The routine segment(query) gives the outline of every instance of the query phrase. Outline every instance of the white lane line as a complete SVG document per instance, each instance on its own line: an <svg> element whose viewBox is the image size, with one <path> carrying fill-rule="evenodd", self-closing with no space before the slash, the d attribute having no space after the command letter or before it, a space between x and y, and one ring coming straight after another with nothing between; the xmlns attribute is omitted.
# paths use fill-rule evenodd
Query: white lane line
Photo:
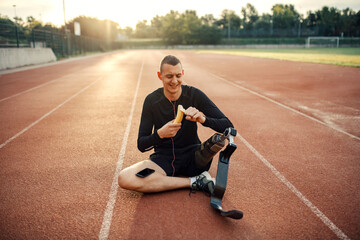
<svg viewBox="0 0 360 240"><path fill-rule="evenodd" d="M83 92L102 78L98 78L98 79L94 81L82 89L72 96L56 107L50 111L34 122L29 125L25 128L10 138L0 145L0 149L2 148L15 139L24 133L32 127L51 114L58 109L71 100Z"/></svg>
<svg viewBox="0 0 360 240"><path fill-rule="evenodd" d="M333 232L337 235L339 239L345 239L343 240L351 239L346 235L327 217L313 204L292 184L268 161L250 144L239 134L237 134L237 136L262 162L271 170L273 174L275 174L278 179L283 183L308 207L309 207L312 212Z"/></svg>
<svg viewBox="0 0 360 240"><path fill-rule="evenodd" d="M354 135L335 127L327 124L315 118L301 112L295 109L285 105L270 98L263 95L259 93L244 87L240 85L228 80L214 74L210 73L213 76L232 85L250 93L262 98L266 100L276 104L286 109L303 116L309 119L321 124L334 130L344 134L355 139L360 140L360 137Z"/></svg>
<svg viewBox="0 0 360 240"><path fill-rule="evenodd" d="M116 198L118 190L118 176L122 168L124 156L125 156L126 148L129 135L134 111L139 87L143 69L144 62L143 60L140 70L139 74L136 88L127 124L124 134L123 138L120 152L118 158L112 184L110 189L109 198L104 215L102 224L99 235L99 240L104 240L108 239L113 213L114 207L116 202Z"/></svg>
<svg viewBox="0 0 360 240"><path fill-rule="evenodd" d="M37 86L23 91L18 93L2 99L0 99L0 102L7 100L12 98L23 94L34 90L45 86L56 81L58 81L65 77L66 77L71 74L69 74L64 76L63 76L59 78L52 80L48 82L46 82Z"/></svg>

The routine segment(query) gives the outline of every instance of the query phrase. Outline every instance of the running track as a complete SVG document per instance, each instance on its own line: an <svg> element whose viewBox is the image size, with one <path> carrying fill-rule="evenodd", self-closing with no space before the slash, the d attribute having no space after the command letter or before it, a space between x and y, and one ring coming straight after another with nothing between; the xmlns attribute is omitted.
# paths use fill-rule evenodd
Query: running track
<svg viewBox="0 0 360 240"><path fill-rule="evenodd" d="M356 68L212 54L201 54L191 51L125 51L85 58L53 65L0 75L0 239L360 239L360 80L360 69ZM118 189L114 181L119 170L146 158L150 153L140 153L136 147L137 132L143 102L146 95L162 85L156 76L159 63L165 54L176 54L183 62L186 83L202 89L230 119L238 130L236 141L238 148L231 159L228 186L223 202L224 209L238 209L244 211L244 219L237 221L223 218L210 208L208 197L200 193L188 195L188 189L156 194L142 194ZM199 127L200 136L203 141L212 134L211 130ZM217 159L209 171L215 177Z"/></svg>

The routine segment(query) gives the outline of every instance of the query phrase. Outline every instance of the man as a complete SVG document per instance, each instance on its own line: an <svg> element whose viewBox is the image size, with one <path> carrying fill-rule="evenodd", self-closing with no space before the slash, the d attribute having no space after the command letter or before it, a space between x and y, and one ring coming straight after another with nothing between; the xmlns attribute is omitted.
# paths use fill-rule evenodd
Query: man
<svg viewBox="0 0 360 240"><path fill-rule="evenodd" d="M158 192L183 188L190 188L193 190L200 190L211 194L214 188L214 180L207 171L209 170L212 159L209 159L205 167L200 166L196 162L195 153L200 147L201 142L198 137L197 130L197 122L206 127L209 127L218 132L222 132L229 127L234 127L228 119L203 92L193 87L181 84L184 73L181 62L174 56L169 55L162 60L158 77L163 82L163 87L156 90L147 96L144 102L139 130L138 141L138 148L142 153L154 148L154 153L150 155L150 160L146 160L133 165L121 171L119 175L118 182L121 188L143 192ZM184 116L186 116L181 123L173 123L179 103L185 108ZM153 174L143 178L137 176L135 174L146 168L156 170Z"/></svg>

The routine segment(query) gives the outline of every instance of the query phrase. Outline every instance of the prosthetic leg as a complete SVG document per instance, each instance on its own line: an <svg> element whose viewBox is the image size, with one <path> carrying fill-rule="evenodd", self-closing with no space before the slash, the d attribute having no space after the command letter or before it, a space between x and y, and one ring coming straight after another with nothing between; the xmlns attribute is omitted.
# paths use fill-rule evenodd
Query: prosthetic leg
<svg viewBox="0 0 360 240"><path fill-rule="evenodd" d="M241 211L235 210L226 211L221 208L222 200L226 189L228 173L229 161L231 156L237 147L234 143L234 138L237 132L234 128L227 128L223 134L215 134L210 138L202 144L200 150L195 152L195 156L196 162L199 167L204 167L212 160L213 156L223 148L225 144L225 140L228 139L228 144L225 149L226 150L220 152L219 157L215 187L211 197L210 204L214 209L218 210L221 214L223 216L235 219L240 219L243 217L243 213Z"/></svg>
<svg viewBox="0 0 360 240"><path fill-rule="evenodd" d="M213 158L225 145L225 139L223 135L216 133L207 140L201 144L200 149L195 152L195 159L196 165L200 168L205 168L206 166Z"/></svg>

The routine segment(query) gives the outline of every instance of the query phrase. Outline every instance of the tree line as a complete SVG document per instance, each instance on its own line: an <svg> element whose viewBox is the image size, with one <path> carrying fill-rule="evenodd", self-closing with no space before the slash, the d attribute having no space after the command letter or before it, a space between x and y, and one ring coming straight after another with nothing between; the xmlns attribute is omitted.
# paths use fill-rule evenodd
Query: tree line
<svg viewBox="0 0 360 240"><path fill-rule="evenodd" d="M298 12L292 4L275 4L271 9L271 13L265 13L260 16L256 9L252 4L248 3L241 10L239 15L233 10L224 9L221 14L217 19L211 13L201 17L197 16L196 11L189 10L182 13L173 10L164 16L155 16L148 24L146 20L137 22L135 30L128 28L121 30L126 35L141 38L162 38L168 42L183 43L198 41L209 41L213 43L224 37L286 37L331 36L360 37L360 11L355 12L349 8L342 10L332 7L324 6L321 10L310 11L304 16ZM203 35L205 39L198 37Z"/></svg>
<svg viewBox="0 0 360 240"><path fill-rule="evenodd" d="M74 22L79 22L81 26L81 35L106 40L116 40L120 34L129 38L160 38L167 44L218 44L222 38L247 37L295 37L318 36L333 36L356 37L360 37L360 11L354 11L349 8L341 10L334 7L329 7L325 6L318 10L310 11L304 16L298 12L293 4L275 4L271 9L271 13L265 13L260 15L256 9L252 4L248 3L246 6L241 8L239 16L234 10L225 9L217 19L211 13L200 17L195 10L187 10L182 13L175 11L171 11L163 16L156 16L152 18L150 22L144 20L138 22L135 29L129 27L121 28L119 23L109 20L100 20L96 18L84 16L79 16L67 22L66 28L73 32L74 26ZM30 29L40 29L52 31L64 32L65 26L58 28L50 24L45 24L29 16L25 22L20 18L15 19L17 24ZM0 16L0 23L16 24L8 18Z"/></svg>

